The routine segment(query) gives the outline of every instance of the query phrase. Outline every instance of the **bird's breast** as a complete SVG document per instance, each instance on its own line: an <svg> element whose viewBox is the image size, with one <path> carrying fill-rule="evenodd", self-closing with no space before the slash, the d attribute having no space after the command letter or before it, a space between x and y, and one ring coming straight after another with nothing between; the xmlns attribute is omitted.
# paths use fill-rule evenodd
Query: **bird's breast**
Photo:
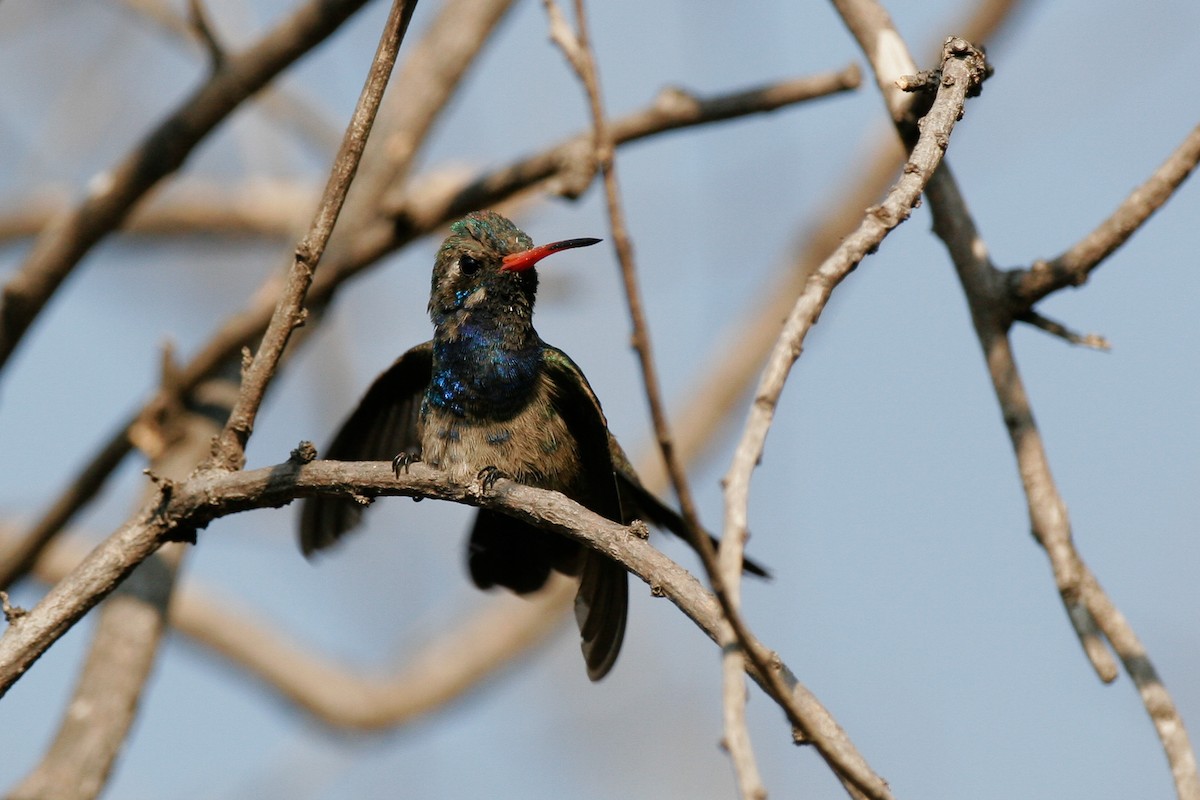
<svg viewBox="0 0 1200 800"><path fill-rule="evenodd" d="M540 377L535 388L525 404L501 421L493 418L457 414L434 403L424 404L421 419L423 461L462 480L471 480L483 467L494 467L520 483L567 492L580 478L580 456L576 440L552 403L548 383Z"/></svg>

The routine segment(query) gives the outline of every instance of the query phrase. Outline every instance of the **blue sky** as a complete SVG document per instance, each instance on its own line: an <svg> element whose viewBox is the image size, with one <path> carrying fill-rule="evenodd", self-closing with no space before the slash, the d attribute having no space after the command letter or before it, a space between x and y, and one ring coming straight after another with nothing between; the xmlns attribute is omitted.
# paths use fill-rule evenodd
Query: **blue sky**
<svg viewBox="0 0 1200 800"><path fill-rule="evenodd" d="M1082 656L1029 527L1012 454L952 267L921 208L836 291L793 374L752 486L750 551L776 578L745 585L747 620L824 702L899 798L1167 797L1173 790L1160 746L1128 678L1103 687ZM443 712L392 734L331 733L179 636L169 639L108 796L125 798L732 797L736 793L721 739L717 649L674 609L634 584L627 646L610 677L589 685L568 627L546 647ZM1111 340L1112 353L1088 352L1026 328L1014 331L1015 348L1083 557L1136 629L1195 736L1200 712L1200 581L1200 427L1195 315L1198 194L1190 183L1082 288L1058 293L1039 307L1046 315ZM998 265L1018 266L1059 253L1093 228L1200 122L1200 6L1181 0L1145 5L1071 1L1029 7L988 49L996 72L955 133L947 155ZM618 164L666 395L678 408L720 348L744 325L796 241L889 131L877 93L868 80L860 91L794 109L655 139L621 151ZM113 238L91 254L32 330L3 377L0 448L11 464L0 484L4 517L30 519L152 386L163 340L190 355L290 251L291 243ZM294 507L214 522L189 557L186 573L320 652L367 671L383 672L480 603L460 564L467 509L399 500L377 503L367 529L329 556L307 563L293 546ZM108 2L59 8L14 0L0 4L0 187L5 208L47 182L77 194L196 83L204 67L195 55ZM827 3L612 2L592 4L592 27L610 112L636 110L669 83L709 94L863 61ZM248 451L251 467L280 462L301 438L324 442L374 374L430 333L424 307L435 239L425 239L346 286L327 322L273 388ZM540 3L519 3L422 155L422 167L499 165L586 125L584 99L548 38ZM596 246L546 264L537 330L584 367L626 449L647 453L649 428L612 251ZM11 786L34 762L52 734L89 638L86 623L63 639L0 703L0 785ZM297 177L320 182L327 164L262 114L243 109L188 163L185 178ZM376 3L286 79L340 127L352 108L386 8ZM794 747L780 712L752 689L750 731L773 797L844 797L818 757ZM520 220L535 241L608 234L596 189L576 203L547 199ZM890 11L919 59L957 26L964 3L891 4ZM720 487L744 409L690 474L705 521L721 519ZM78 521L83 536L104 536L134 507L143 465L129 461L107 497ZM251 41L290 4L209 2L216 26L235 44ZM19 265L29 242L0 245L0 275ZM26 584L14 599L32 605L41 587ZM418 32L435 8L423 3L413 23ZM682 547L663 545L693 568Z"/></svg>

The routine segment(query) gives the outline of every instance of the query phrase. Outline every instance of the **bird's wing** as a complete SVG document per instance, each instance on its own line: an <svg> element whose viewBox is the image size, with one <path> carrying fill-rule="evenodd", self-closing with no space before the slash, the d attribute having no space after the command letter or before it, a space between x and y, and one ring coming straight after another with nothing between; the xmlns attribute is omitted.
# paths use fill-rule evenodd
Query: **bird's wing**
<svg viewBox="0 0 1200 800"><path fill-rule="evenodd" d="M614 521L625 522L608 441L607 423L598 400L581 371L567 355L553 347L545 347L543 359L545 373L551 384L552 405L575 437L585 481L585 496L575 498L590 509ZM600 553L589 548L584 551L580 572L581 584L575 600L575 616L581 633L583 653L591 681L599 680L610 670L619 653L625 630L628 602L628 577L623 567Z"/></svg>
<svg viewBox="0 0 1200 800"><path fill-rule="evenodd" d="M419 413L422 399L430 381L432 366L432 344L427 342L411 349L376 379L353 412L344 423L323 456L327 459L343 461L369 461L390 460L402 451L415 455L420 451ZM303 500L298 540L306 556L332 544L360 521L364 505L348 499L314 496Z"/></svg>

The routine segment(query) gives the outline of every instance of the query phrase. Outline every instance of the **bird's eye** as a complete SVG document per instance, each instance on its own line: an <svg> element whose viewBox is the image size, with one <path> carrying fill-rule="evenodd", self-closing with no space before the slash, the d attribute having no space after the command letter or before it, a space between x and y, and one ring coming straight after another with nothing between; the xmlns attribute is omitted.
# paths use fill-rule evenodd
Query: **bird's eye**
<svg viewBox="0 0 1200 800"><path fill-rule="evenodd" d="M462 255L459 259L458 264L460 271L465 275L473 275L481 269L482 265L481 261L470 255Z"/></svg>

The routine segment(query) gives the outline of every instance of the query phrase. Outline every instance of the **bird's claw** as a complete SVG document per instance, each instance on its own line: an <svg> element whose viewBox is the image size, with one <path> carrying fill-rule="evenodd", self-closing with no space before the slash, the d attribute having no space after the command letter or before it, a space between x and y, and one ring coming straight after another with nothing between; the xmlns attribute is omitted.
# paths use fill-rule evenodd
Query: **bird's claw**
<svg viewBox="0 0 1200 800"><path fill-rule="evenodd" d="M479 483L481 493L489 492L500 479L508 477L502 470L495 466L484 466L477 474L477 479Z"/></svg>
<svg viewBox="0 0 1200 800"><path fill-rule="evenodd" d="M410 465L421 461L420 453L404 450L397 454L392 460L392 467L394 475L399 478L402 471L407 474Z"/></svg>

